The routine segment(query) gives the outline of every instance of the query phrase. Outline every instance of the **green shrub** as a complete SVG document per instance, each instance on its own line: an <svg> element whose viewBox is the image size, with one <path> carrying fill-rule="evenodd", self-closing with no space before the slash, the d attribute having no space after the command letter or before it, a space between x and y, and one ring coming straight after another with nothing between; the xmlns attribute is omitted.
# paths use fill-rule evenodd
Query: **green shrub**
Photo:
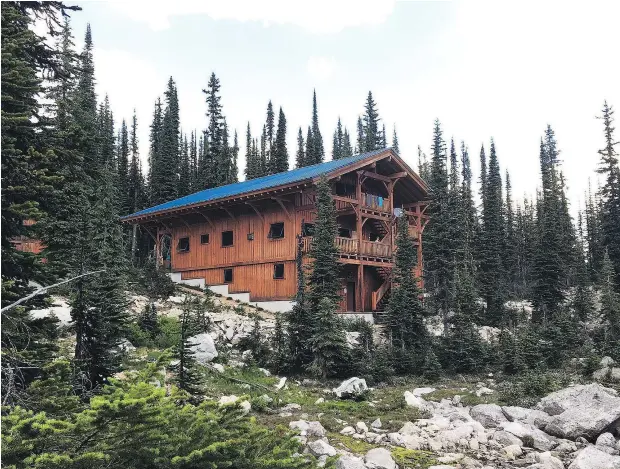
<svg viewBox="0 0 620 469"><path fill-rule="evenodd" d="M536 402L546 395L565 387L570 383L571 379L568 375L561 373L546 372L533 370L502 383L498 386L499 394L499 400L503 403L509 405L515 405L525 407L530 407L536 404Z"/></svg>

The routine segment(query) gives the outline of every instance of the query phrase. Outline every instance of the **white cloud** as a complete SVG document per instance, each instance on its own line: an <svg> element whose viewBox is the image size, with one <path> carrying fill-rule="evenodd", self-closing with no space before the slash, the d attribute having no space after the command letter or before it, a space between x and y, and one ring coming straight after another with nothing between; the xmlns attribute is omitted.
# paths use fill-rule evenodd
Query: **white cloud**
<svg viewBox="0 0 620 469"><path fill-rule="evenodd" d="M336 61L332 56L331 58L323 57L313 56L308 59L307 66L307 70L310 75L314 80L319 81L326 81L333 75L336 68Z"/></svg>
<svg viewBox="0 0 620 469"><path fill-rule="evenodd" d="M262 22L265 27L274 24L293 24L315 34L324 34L337 33L349 27L381 24L389 17L394 8L396 0L316 0L303 2L287 0L230 0L226 1L216 0L190 0L179 2L156 0L146 1L139 0L135 1L114 1L109 4L136 21L146 22L154 31L169 29L171 18L176 16L199 15L206 15L216 20L229 19L243 22L252 21Z"/></svg>

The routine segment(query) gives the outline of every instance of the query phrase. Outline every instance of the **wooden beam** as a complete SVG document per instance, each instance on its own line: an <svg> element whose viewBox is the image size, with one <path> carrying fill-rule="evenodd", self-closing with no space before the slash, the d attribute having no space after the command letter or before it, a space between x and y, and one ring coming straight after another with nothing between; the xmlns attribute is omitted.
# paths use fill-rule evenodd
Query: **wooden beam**
<svg viewBox="0 0 620 469"><path fill-rule="evenodd" d="M293 217L292 215L285 206L284 203L283 199L282 199L279 197L272 197L272 199L276 201L280 206L285 213L287 217L290 221L293 221Z"/></svg>
<svg viewBox="0 0 620 469"><path fill-rule="evenodd" d="M219 207L226 212L232 220L236 220L235 216L232 213L229 209L223 206Z"/></svg>
<svg viewBox="0 0 620 469"><path fill-rule="evenodd" d="M264 218L263 216L255 205L251 202L245 202L245 204L251 207L255 212L263 224L264 224ZM232 215L231 216L232 218ZM233 218L234 220L234 217Z"/></svg>
<svg viewBox="0 0 620 469"><path fill-rule="evenodd" d="M215 230L215 226L211 219L203 212L199 211L195 211L195 213L197 213L201 215L203 217L213 230Z"/></svg>
<svg viewBox="0 0 620 469"><path fill-rule="evenodd" d="M355 204L355 205L359 204L358 200L346 197L336 195L332 195L332 199L334 200L341 201L347 203Z"/></svg>
<svg viewBox="0 0 620 469"><path fill-rule="evenodd" d="M189 229L191 228L189 224L188 224L186 220L185 220L181 217L178 216L174 218L178 219Z"/></svg>
<svg viewBox="0 0 620 469"><path fill-rule="evenodd" d="M385 221L389 220L389 215L390 214L386 214L387 216L381 216L370 213L363 213L363 217L371 218L376 219L381 221Z"/></svg>
<svg viewBox="0 0 620 469"><path fill-rule="evenodd" d="M361 173L364 177L371 178L385 182L391 182L391 181L390 177L378 174L373 172L367 171L361 171Z"/></svg>
<svg viewBox="0 0 620 469"><path fill-rule="evenodd" d="M407 177L407 172L403 171L395 173L386 176L391 179L396 179L400 178Z"/></svg>
<svg viewBox="0 0 620 469"><path fill-rule="evenodd" d="M152 238L157 244L157 239L155 235L153 235L151 231L150 231L146 225L142 225L142 226L145 230Z"/></svg>

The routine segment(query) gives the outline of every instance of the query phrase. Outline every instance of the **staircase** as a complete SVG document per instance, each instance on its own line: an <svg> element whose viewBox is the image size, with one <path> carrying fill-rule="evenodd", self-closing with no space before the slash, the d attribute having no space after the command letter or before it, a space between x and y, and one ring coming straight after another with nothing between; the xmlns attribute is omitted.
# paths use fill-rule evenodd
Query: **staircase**
<svg viewBox="0 0 620 469"><path fill-rule="evenodd" d="M385 267L377 267L376 269L383 282L381 286L377 290L372 292L372 310L376 312L380 311L384 311L385 306L389 299L391 288L391 281L392 269Z"/></svg>
<svg viewBox="0 0 620 469"><path fill-rule="evenodd" d="M385 225L382 221L375 219L368 219L368 223L370 223L374 231L380 235L380 240L383 241L388 233L388 231L385 226Z"/></svg>

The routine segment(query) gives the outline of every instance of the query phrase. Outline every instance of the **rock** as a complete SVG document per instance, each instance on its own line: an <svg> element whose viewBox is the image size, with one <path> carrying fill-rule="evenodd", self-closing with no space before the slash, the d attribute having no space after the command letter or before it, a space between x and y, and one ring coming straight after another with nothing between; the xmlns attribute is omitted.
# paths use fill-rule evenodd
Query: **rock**
<svg viewBox="0 0 620 469"><path fill-rule="evenodd" d="M123 338L124 339L121 339L117 347L121 352L126 353L130 353L135 351L136 347L127 339Z"/></svg>
<svg viewBox="0 0 620 469"><path fill-rule="evenodd" d="M419 387L421 388L417 388L413 389L412 394L415 396L422 396L426 394L428 394L435 391L436 389L437 388L429 387Z"/></svg>
<svg viewBox="0 0 620 469"><path fill-rule="evenodd" d="M577 451L577 447L576 444L570 441L566 440L564 440L554 448L554 451L558 453L571 453Z"/></svg>
<svg viewBox="0 0 620 469"><path fill-rule="evenodd" d="M359 433L364 433L368 432L368 428L366 424L365 423L360 421L356 423L356 431Z"/></svg>
<svg viewBox="0 0 620 469"><path fill-rule="evenodd" d="M291 417L293 414L290 412L281 412L277 415L279 415L279 417L284 418Z"/></svg>
<svg viewBox="0 0 620 469"><path fill-rule="evenodd" d="M404 397L407 405L421 410L425 410L429 408L430 404L421 397L415 395L409 391L404 391Z"/></svg>
<svg viewBox="0 0 620 469"><path fill-rule="evenodd" d="M374 448L366 453L365 460L366 465L368 469L396 469L396 464L391 454L387 449L383 448Z"/></svg>
<svg viewBox="0 0 620 469"><path fill-rule="evenodd" d="M336 462L335 467L337 469L368 469L361 458L349 455L344 455L339 458Z"/></svg>
<svg viewBox="0 0 620 469"><path fill-rule="evenodd" d="M620 457L607 454L591 444L579 452L576 457L567 469L620 469Z"/></svg>
<svg viewBox="0 0 620 469"><path fill-rule="evenodd" d="M350 426L345 426L340 432L341 434L346 435L352 435L356 433L356 431L354 427Z"/></svg>
<svg viewBox="0 0 620 469"><path fill-rule="evenodd" d="M315 401L315 405L323 404L325 401L326 400L322 397L320 398L319 398Z"/></svg>
<svg viewBox="0 0 620 469"><path fill-rule="evenodd" d="M538 428L542 429L546 426L550 419L549 415L541 410L524 408L515 406L502 406L502 411L509 421L517 421L526 422L534 425Z"/></svg>
<svg viewBox="0 0 620 469"><path fill-rule="evenodd" d="M522 440L525 446L531 446L536 449L547 451L553 448L556 444L552 437L548 435L544 432L530 424L515 422L505 422L500 425L501 429L518 437ZM527 441L531 439L531 442Z"/></svg>
<svg viewBox="0 0 620 469"><path fill-rule="evenodd" d="M405 435L416 435L420 433L420 428L411 422L406 422L403 426L399 431L400 434Z"/></svg>
<svg viewBox="0 0 620 469"><path fill-rule="evenodd" d="M326 431L325 429L319 421L312 421L308 422L308 429L307 431L309 436L314 436L319 437L321 438L326 436Z"/></svg>
<svg viewBox="0 0 620 469"><path fill-rule="evenodd" d="M320 383L318 381L306 378L302 380L301 385L304 386L311 387L315 387L319 386Z"/></svg>
<svg viewBox="0 0 620 469"><path fill-rule="evenodd" d="M273 386L278 390L281 390L285 386L287 379L286 377L282 377L276 385Z"/></svg>
<svg viewBox="0 0 620 469"><path fill-rule="evenodd" d="M523 441L519 438L511 433L504 431L500 430L495 432L492 437L494 441L495 441L503 447L505 446L516 445L523 446Z"/></svg>
<svg viewBox="0 0 620 469"><path fill-rule="evenodd" d="M380 419L381 418L378 418L371 423L371 428L375 429L379 429L382 427L382 423Z"/></svg>
<svg viewBox="0 0 620 469"><path fill-rule="evenodd" d="M593 372L592 377L593 379L598 380L620 381L620 368L616 367L606 367Z"/></svg>
<svg viewBox="0 0 620 469"><path fill-rule="evenodd" d="M454 466L449 465L445 465L441 464L443 465L437 465L429 466L428 469L454 469Z"/></svg>
<svg viewBox="0 0 620 469"><path fill-rule="evenodd" d="M273 402L273 398L266 394L260 395L258 399L267 405L272 403Z"/></svg>
<svg viewBox="0 0 620 469"><path fill-rule="evenodd" d="M317 461L317 467L324 467L326 464L328 456L327 455L323 455L319 457Z"/></svg>
<svg viewBox="0 0 620 469"><path fill-rule="evenodd" d="M283 406L281 410L285 412L289 411L294 411L301 410L301 405L300 405L296 403L290 403Z"/></svg>
<svg viewBox="0 0 620 469"><path fill-rule="evenodd" d="M523 451L521 447L517 445L511 445L503 448L503 451L508 459L513 460L522 455Z"/></svg>
<svg viewBox="0 0 620 469"><path fill-rule="evenodd" d="M489 395L494 393L494 391L493 390L483 386L484 387L481 387L475 391L476 396L480 397L484 395Z"/></svg>
<svg viewBox="0 0 620 469"><path fill-rule="evenodd" d="M412 450L418 450L422 449L425 443L424 439L418 436L414 435L400 435L400 444L407 449Z"/></svg>
<svg viewBox="0 0 620 469"><path fill-rule="evenodd" d="M361 379L356 377L353 377L342 382L337 388L333 389L333 391L337 397L342 398L348 398L355 397L359 396L368 390L368 387L366 383L365 379Z"/></svg>
<svg viewBox="0 0 620 469"><path fill-rule="evenodd" d="M209 333L201 333L188 339L188 341L191 345L190 350L194 353L194 357L197 362L201 364L205 364L210 362L218 356L214 341Z"/></svg>
<svg viewBox="0 0 620 469"><path fill-rule="evenodd" d="M617 398L617 392L613 389L604 387L596 383L593 384L572 386L550 394L540 400L536 408L545 412L551 416L556 416L573 407L582 405L586 402L590 402L597 397L600 400L608 400Z"/></svg>
<svg viewBox="0 0 620 469"><path fill-rule="evenodd" d="M358 345L359 345L359 337L360 333L359 332L355 332L345 331L345 336L348 348L353 348Z"/></svg>
<svg viewBox="0 0 620 469"><path fill-rule="evenodd" d="M537 464L530 466L529 465L529 469L533 468L538 469L564 469L564 465L561 460L556 457L552 456L551 452L545 452L541 453L530 453L527 458L533 457Z"/></svg>
<svg viewBox="0 0 620 469"><path fill-rule="evenodd" d="M471 408L470 413L471 417L482 424L486 428L496 428L500 423L508 421L508 420L504 414L501 407L495 404L480 404Z"/></svg>
<svg viewBox="0 0 620 469"><path fill-rule="evenodd" d="M244 412L244 414L248 414L250 412L251 408L251 404L249 401L245 400L240 403L241 410L242 409Z"/></svg>
<svg viewBox="0 0 620 469"><path fill-rule="evenodd" d="M321 439L315 441L309 442L307 446L311 454L318 457L324 455L330 456L334 456L338 453L335 448L325 441Z"/></svg>
<svg viewBox="0 0 620 469"><path fill-rule="evenodd" d="M221 396L219 400L219 404L221 405L225 405L234 403L238 401L239 397L235 395L230 395L226 396Z"/></svg>
<svg viewBox="0 0 620 469"><path fill-rule="evenodd" d="M225 370L223 365L218 363L216 363L211 365L213 369L214 369L220 373L224 373Z"/></svg>
<svg viewBox="0 0 620 469"><path fill-rule="evenodd" d="M258 368L258 370L266 376L271 376L271 372L268 370L264 368Z"/></svg>
<svg viewBox="0 0 620 469"><path fill-rule="evenodd" d="M607 356L606 356L601 359L600 364L601 367L610 367L614 365L615 363L615 362L611 357Z"/></svg>
<svg viewBox="0 0 620 469"><path fill-rule="evenodd" d="M596 440L596 446L604 446L608 447L615 448L616 444L616 441L612 434L608 432L600 434Z"/></svg>
<svg viewBox="0 0 620 469"><path fill-rule="evenodd" d="M549 434L563 438L572 439L583 437L590 440L595 438L599 435L609 426L620 419L620 399L614 398L613 400L596 402L596 400L589 403L571 408L559 415L554 416L545 427L545 431Z"/></svg>

